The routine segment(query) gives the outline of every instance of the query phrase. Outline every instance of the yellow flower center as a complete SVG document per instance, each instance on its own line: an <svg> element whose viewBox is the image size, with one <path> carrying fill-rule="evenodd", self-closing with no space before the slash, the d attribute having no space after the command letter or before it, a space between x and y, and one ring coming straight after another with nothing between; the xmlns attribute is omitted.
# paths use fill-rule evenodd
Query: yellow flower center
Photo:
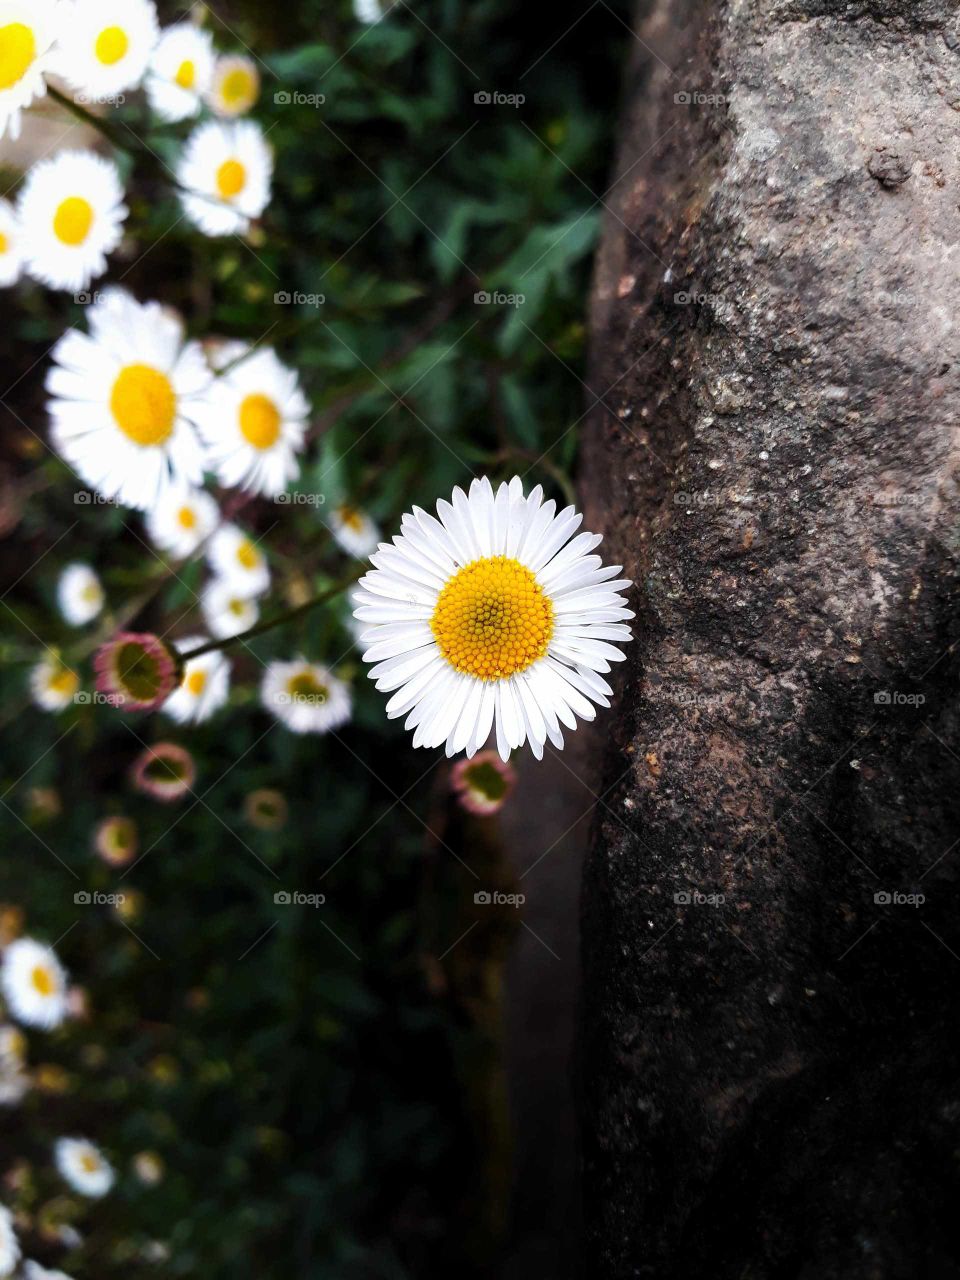
<svg viewBox="0 0 960 1280"><path fill-rule="evenodd" d="M243 568L250 570L256 569L260 562L260 556L256 548L249 540L245 539L239 545L236 553L238 561Z"/></svg>
<svg viewBox="0 0 960 1280"><path fill-rule="evenodd" d="M239 422L241 433L248 442L256 448L262 450L270 448L280 436L281 416L273 400L259 392L245 397L240 406L239 413Z"/></svg>
<svg viewBox="0 0 960 1280"><path fill-rule="evenodd" d="M49 680L49 686L50 690L62 695L71 695L76 692L79 685L79 678L74 671L63 668L52 674Z"/></svg>
<svg viewBox="0 0 960 1280"><path fill-rule="evenodd" d="M72 247L80 246L86 240L93 222L94 212L90 203L82 197L72 196L61 201L54 214L53 225L54 234L62 243Z"/></svg>
<svg viewBox="0 0 960 1280"><path fill-rule="evenodd" d="M55 993L57 986L54 975L48 967L41 965L37 965L32 969L31 978L32 984L37 992L43 996L48 997Z"/></svg>
<svg viewBox="0 0 960 1280"><path fill-rule="evenodd" d="M257 84L256 77L247 68L234 68L224 78L221 85L221 94L225 105L233 109L240 109L247 105L252 105L256 95Z"/></svg>
<svg viewBox="0 0 960 1280"><path fill-rule="evenodd" d="M207 673L203 670L196 670L189 673L185 678L184 683L189 693L198 698L206 685Z"/></svg>
<svg viewBox="0 0 960 1280"><path fill-rule="evenodd" d="M515 559L503 556L480 558L461 568L442 590L430 622L432 632L442 655L455 669L483 680L503 679L523 670L545 655L553 630L553 606L531 571Z"/></svg>
<svg viewBox="0 0 960 1280"><path fill-rule="evenodd" d="M188 506L184 506L179 509L178 516L178 522L181 527L187 530L193 529L197 522L194 510Z"/></svg>
<svg viewBox="0 0 960 1280"><path fill-rule="evenodd" d="M244 616L247 605L247 601L241 598L234 598L229 601L228 610L238 617Z"/></svg>
<svg viewBox="0 0 960 1280"><path fill-rule="evenodd" d="M231 158L221 164L217 170L216 177L216 186L220 196L224 199L231 199L242 191L246 182L246 171L244 165L238 160Z"/></svg>
<svg viewBox="0 0 960 1280"><path fill-rule="evenodd" d="M194 62L188 59L182 62L175 75L175 81L178 86L184 89L190 89L194 86L196 75L196 70Z"/></svg>
<svg viewBox="0 0 960 1280"><path fill-rule="evenodd" d="M287 688L288 695L295 701L325 701L327 694L327 688L315 678L312 672L304 671L288 679Z"/></svg>
<svg viewBox="0 0 960 1280"><path fill-rule="evenodd" d="M98 584L91 582L83 590L81 594L83 600L88 603L92 604L100 602L101 597L101 592Z"/></svg>
<svg viewBox="0 0 960 1280"><path fill-rule="evenodd" d="M8 251L9 243L7 236L2 232L0 232L0 254L4 254Z"/></svg>
<svg viewBox="0 0 960 1280"><path fill-rule="evenodd" d="M19 82L32 64L36 55L36 44L33 30L23 23L15 22L0 27L0 90L8 89Z"/></svg>
<svg viewBox="0 0 960 1280"><path fill-rule="evenodd" d="M80 1165L85 1173L90 1174L97 1172L100 1167L100 1162L98 1157L94 1154L90 1152L85 1152L80 1157Z"/></svg>
<svg viewBox="0 0 960 1280"><path fill-rule="evenodd" d="M111 66L120 61L128 51L129 45L129 40L125 31L116 25L101 30L95 44L95 53L98 60L104 65Z"/></svg>
<svg viewBox="0 0 960 1280"><path fill-rule="evenodd" d="M346 505L339 507L339 515L344 524L355 532L362 532L364 525L363 514L356 508Z"/></svg>
<svg viewBox="0 0 960 1280"><path fill-rule="evenodd" d="M140 446L154 446L163 443L173 431L177 405L176 395L168 378L158 370L143 364L131 364L122 369L115 382L111 393L110 406L117 425L126 436Z"/></svg>

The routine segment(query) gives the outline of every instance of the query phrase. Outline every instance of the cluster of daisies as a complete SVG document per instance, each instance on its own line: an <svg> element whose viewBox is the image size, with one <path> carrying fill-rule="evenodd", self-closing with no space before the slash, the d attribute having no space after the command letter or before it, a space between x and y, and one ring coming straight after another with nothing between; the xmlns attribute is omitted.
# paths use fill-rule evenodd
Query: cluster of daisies
<svg viewBox="0 0 960 1280"><path fill-rule="evenodd" d="M199 123L185 142L174 173L185 218L206 236L244 235L269 203L273 161L260 126L242 118L257 102L261 82L255 61L243 55L217 55L209 31L186 21L160 30L153 0L2 0L0 7L0 137L19 134L23 109L46 94L48 77L58 78L80 103L121 103L126 92L142 87L152 111L164 123L180 122L209 109L213 117ZM36 163L26 175L14 205L0 199L0 285L11 286L23 273L51 288L79 293L106 270L107 258L120 244L128 211L117 163L90 150L63 150Z"/></svg>
<svg viewBox="0 0 960 1280"><path fill-rule="evenodd" d="M19 1023L0 1022L0 1106L18 1104L30 1087L27 1040L21 1026L50 1033L70 1018L81 1016L84 1006L83 991L69 987L65 971L53 949L29 937L18 937L5 945L0 966L0 990L8 1017ZM101 1198L110 1191L116 1178L113 1168L99 1148L85 1137L60 1137L53 1145L51 1161L69 1189L84 1197ZM22 1260L16 1219L8 1207L0 1205L0 1278L12 1275ZM46 1270L34 1261L24 1260L20 1274L27 1280L70 1280L60 1272ZM64 1239L64 1243L76 1244L78 1239Z"/></svg>

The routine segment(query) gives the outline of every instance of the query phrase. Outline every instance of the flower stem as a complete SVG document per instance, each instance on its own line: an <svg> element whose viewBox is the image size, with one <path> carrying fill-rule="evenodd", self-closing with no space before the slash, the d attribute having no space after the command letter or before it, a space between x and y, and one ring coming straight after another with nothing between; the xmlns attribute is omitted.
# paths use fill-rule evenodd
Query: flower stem
<svg viewBox="0 0 960 1280"><path fill-rule="evenodd" d="M356 582L360 575L359 570L303 604L265 620L242 632L227 638L208 642L191 650L181 653L180 657L185 661L219 650L224 650L246 642L279 626L287 623L305 614L316 606L325 603L334 598Z"/></svg>

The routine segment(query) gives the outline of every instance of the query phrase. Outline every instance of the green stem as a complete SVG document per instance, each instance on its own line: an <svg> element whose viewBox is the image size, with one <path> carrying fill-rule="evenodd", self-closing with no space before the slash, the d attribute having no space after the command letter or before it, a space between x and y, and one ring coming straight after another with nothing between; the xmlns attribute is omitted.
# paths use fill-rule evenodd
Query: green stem
<svg viewBox="0 0 960 1280"><path fill-rule="evenodd" d="M303 604L255 625L245 631L224 639L211 641L181 654L180 657L185 661L216 651L221 651L246 642L279 626L287 623L305 614L316 606L325 603L334 598L354 583L360 576L359 570Z"/></svg>

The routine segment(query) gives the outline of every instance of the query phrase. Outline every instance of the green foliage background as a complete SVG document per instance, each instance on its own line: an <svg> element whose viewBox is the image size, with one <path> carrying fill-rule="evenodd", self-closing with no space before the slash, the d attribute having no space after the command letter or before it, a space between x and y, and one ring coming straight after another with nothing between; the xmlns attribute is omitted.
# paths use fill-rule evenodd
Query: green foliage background
<svg viewBox="0 0 960 1280"><path fill-rule="evenodd" d="M108 706L79 705L56 717L30 707L26 673L49 644L78 659L93 641L67 630L54 607L57 575L68 559L90 560L106 584L111 624L127 621L174 637L203 629L196 608L203 565L169 566L150 549L134 512L74 502L77 480L47 449L43 386L47 350L68 324L83 324L83 307L26 284L5 299L2 462L4 555L0 902L23 910L23 931L52 943L91 1001L90 1019L28 1038L37 1085L20 1107L2 1112L4 1200L20 1213L29 1254L78 1276L397 1277L477 1273L488 1244L453 1232L475 1172L457 1062L473 1060L477 1028L437 969L462 922L435 884L436 849L424 825L446 788L446 764L411 746L363 675L341 603L235 650L232 703L209 724L184 732L160 716L124 717ZM345 2L268 6L252 1L215 10L207 19L220 50L256 50L265 84L255 113L277 155L273 201L251 240L203 240L182 219L167 174L191 125L157 128L138 94L111 114L131 204L130 247L105 278L181 309L192 335L264 340L298 371L313 406L313 437L296 490L322 496L323 506L242 502L236 518L263 540L276 584L264 613L327 588L347 567L325 529L324 510L342 498L362 502L389 534L412 501L427 506L476 473L543 483L556 497L568 496L582 410L585 301L602 195L609 176L626 5L563 5L523 14L508 0L413 0L366 29ZM302 652L354 679L355 722L335 738L295 739L257 707L261 662ZM50 1143L61 1133L84 1133L103 1145L121 1173L116 1191L92 1208L72 1201L50 1165ZM166 808L130 790L127 771L143 742L182 741L199 762L193 796ZM91 828L110 812L134 817L146 855L127 876L109 870L91 853ZM281 789L291 812L283 830L265 833L244 819L244 798L257 786ZM139 892L141 913L125 925L109 907L75 905L75 892ZM129 1172L133 1154L156 1150L167 1168L161 1185L145 1189ZM85 1242L73 1251L52 1244L47 1226L76 1220ZM321 909L275 905L277 890L327 894ZM522 306L475 303L480 290L525 296ZM474 102L478 92L526 95L522 106ZM276 302L276 294L324 295L323 305ZM165 1242L168 1260L148 1263L151 1241Z"/></svg>

